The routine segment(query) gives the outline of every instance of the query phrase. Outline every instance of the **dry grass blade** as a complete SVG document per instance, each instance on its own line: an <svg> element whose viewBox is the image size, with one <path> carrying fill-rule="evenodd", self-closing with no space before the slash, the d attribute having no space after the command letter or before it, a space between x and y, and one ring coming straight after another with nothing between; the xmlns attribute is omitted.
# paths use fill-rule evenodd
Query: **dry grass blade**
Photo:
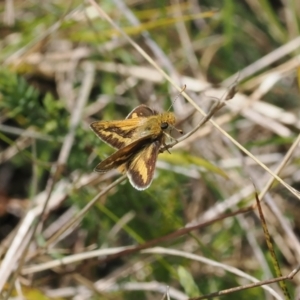
<svg viewBox="0 0 300 300"><path fill-rule="evenodd" d="M190 298L187 300L193 300L208 299L218 295L223 295L235 292L239 290L246 289L253 285L261 286L269 292L273 296L277 299L281 299L281 296L275 291L269 287L264 286L255 278L235 268L200 256L194 254L176 250L168 249L161 247L155 247L147 250L143 250L143 253L153 253L165 255L170 255L179 256L196 261L200 261L201 262L215 267L219 267L227 271L236 275L244 278L255 283L236 288L228 289L229 290L214 293L200 297Z"/></svg>
<svg viewBox="0 0 300 300"><path fill-rule="evenodd" d="M293 299L298 297L300 263L299 166L300 148L299 67L300 57L295 50L299 47L300 2L247 0L246 4L238 1L187 1L153 2L114 0L88 0L83 3L60 1L45 4L35 0L19 3L12 1L0 2L4 23L0 30L0 132L0 299L21 298L102 299L152 299L177 300L218 298L239 299ZM145 178L150 178L146 162L151 162L151 184L146 190L136 191L117 170L101 174L93 172L93 167L102 160L109 166L116 166L125 158L132 170L139 167ZM116 138L126 144L119 152L102 142L88 127L93 122L112 125L107 140ZM132 109L137 113L128 117L147 117L147 110L134 110L142 104L158 112L162 121L153 134L150 122L144 127L139 125L146 119L123 121ZM150 145L157 156L151 161L137 156ZM136 140L136 136L123 128L128 125L146 139ZM187 86L183 96L181 86ZM257 221L260 213L263 225Z"/></svg>
<svg viewBox="0 0 300 300"><path fill-rule="evenodd" d="M73 218L58 231L46 242L46 248L50 245L54 243L62 234L70 228L76 223L83 218L83 217L96 202L104 195L108 193L111 189L119 184L127 178L125 174L104 189L97 195Z"/></svg>
<svg viewBox="0 0 300 300"><path fill-rule="evenodd" d="M222 83L226 85L231 83L236 77L238 75L240 76L240 80L243 80L259 71L264 68L275 62L285 56L289 54L299 48L300 44L300 37L296 37L296 38L290 41L284 45L278 48L264 57L258 60L254 63L248 66L242 70L235 74L230 77Z"/></svg>
<svg viewBox="0 0 300 300"><path fill-rule="evenodd" d="M220 215L218 217L197 225L179 229L169 234L137 246L126 247L106 249L97 250L80 254L78 254L61 259L50 261L46 263L27 267L22 270L22 274L31 274L36 272L40 272L48 269L57 267L63 265L71 264L88 258L97 257L103 256L103 262L107 262L116 258L129 255L137 252L151 247L160 243L172 240L178 237L183 236L193 231L210 225L218 221L226 219L226 218L249 212L253 210L253 206L251 206L232 213ZM80 220L90 207L92 207L99 198L105 194L113 187L117 185L126 178L125 175L114 182L93 199L83 210L72 219L72 224L71 222L67 224L52 237L48 240L46 246L48 246L53 243L55 243L55 240L74 224L74 222Z"/></svg>

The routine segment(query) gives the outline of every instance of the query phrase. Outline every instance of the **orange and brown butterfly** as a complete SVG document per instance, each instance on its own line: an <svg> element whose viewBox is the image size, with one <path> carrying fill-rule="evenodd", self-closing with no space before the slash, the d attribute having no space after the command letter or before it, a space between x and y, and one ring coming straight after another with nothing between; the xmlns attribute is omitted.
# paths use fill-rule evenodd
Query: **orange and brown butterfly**
<svg viewBox="0 0 300 300"><path fill-rule="evenodd" d="M140 105L129 113L125 120L107 121L98 121L91 123L90 127L96 134L99 138L111 146L117 149L117 151L97 165L95 171L103 173L116 168L122 172L126 172L132 186L139 190L147 189L150 185L153 179L157 157L164 147L166 150L166 142L171 139L170 132L174 127L176 120L174 114L170 112L158 113L145 105Z"/></svg>

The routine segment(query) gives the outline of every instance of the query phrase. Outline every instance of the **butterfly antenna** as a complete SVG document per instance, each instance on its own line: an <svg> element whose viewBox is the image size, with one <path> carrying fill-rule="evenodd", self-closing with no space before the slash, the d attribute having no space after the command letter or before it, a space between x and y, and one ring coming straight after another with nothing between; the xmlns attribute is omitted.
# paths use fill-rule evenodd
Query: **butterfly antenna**
<svg viewBox="0 0 300 300"><path fill-rule="evenodd" d="M184 85L180 92L177 94L175 98L172 102L172 103L167 111L169 111L175 102L179 97L185 90L186 89L186 85Z"/></svg>

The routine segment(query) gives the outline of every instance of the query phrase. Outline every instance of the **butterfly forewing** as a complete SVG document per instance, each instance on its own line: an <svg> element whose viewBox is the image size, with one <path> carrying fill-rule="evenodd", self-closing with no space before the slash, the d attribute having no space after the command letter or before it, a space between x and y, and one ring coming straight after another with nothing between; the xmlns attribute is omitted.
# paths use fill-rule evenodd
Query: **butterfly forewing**
<svg viewBox="0 0 300 300"><path fill-rule="evenodd" d="M145 105L141 105L132 110L125 120L115 121L98 121L94 122L90 125L91 129L95 132L98 137L108 144L117 149L120 149L134 141L144 136L140 134L139 129L147 122L147 118L157 113Z"/></svg>
<svg viewBox="0 0 300 300"><path fill-rule="evenodd" d="M97 135L101 139L108 144L115 148L119 149L132 142L132 137L136 134L137 126L139 125L139 121L138 119L132 120L110 121L98 121L94 122L90 125L92 129Z"/></svg>

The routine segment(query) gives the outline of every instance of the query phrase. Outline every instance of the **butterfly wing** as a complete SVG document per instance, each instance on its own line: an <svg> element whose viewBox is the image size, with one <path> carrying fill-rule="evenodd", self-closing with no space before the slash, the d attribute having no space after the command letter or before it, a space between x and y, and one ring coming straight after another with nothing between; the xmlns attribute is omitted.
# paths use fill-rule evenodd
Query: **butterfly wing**
<svg viewBox="0 0 300 300"><path fill-rule="evenodd" d="M143 104L138 106L131 111L126 118L126 119L143 118L144 118L155 115L158 113L152 109L151 108Z"/></svg>
<svg viewBox="0 0 300 300"><path fill-rule="evenodd" d="M147 137L144 137L129 144L118 150L114 153L101 162L96 166L95 171L103 173L115 168L119 168L122 166L121 170L124 170L125 165L124 164L133 156L151 142Z"/></svg>
<svg viewBox="0 0 300 300"><path fill-rule="evenodd" d="M97 121L90 124L91 129L94 131L99 138L111 146L117 149L120 149L141 138L139 127L143 126L147 122L147 118L157 113L145 105L140 105L131 111L125 120L115 121Z"/></svg>
<svg viewBox="0 0 300 300"><path fill-rule="evenodd" d="M153 141L147 144L132 156L125 164L125 168L127 171L127 175L132 186L139 190L143 190L147 189L150 185L153 179L156 163L161 143L158 139L157 141Z"/></svg>
<svg viewBox="0 0 300 300"><path fill-rule="evenodd" d="M96 134L99 138L114 148L119 149L127 145L133 141L135 136L139 133L137 131L137 127L143 124L144 119L143 121L140 117L135 119L129 119L117 121L98 121L91 123L90 127Z"/></svg>

